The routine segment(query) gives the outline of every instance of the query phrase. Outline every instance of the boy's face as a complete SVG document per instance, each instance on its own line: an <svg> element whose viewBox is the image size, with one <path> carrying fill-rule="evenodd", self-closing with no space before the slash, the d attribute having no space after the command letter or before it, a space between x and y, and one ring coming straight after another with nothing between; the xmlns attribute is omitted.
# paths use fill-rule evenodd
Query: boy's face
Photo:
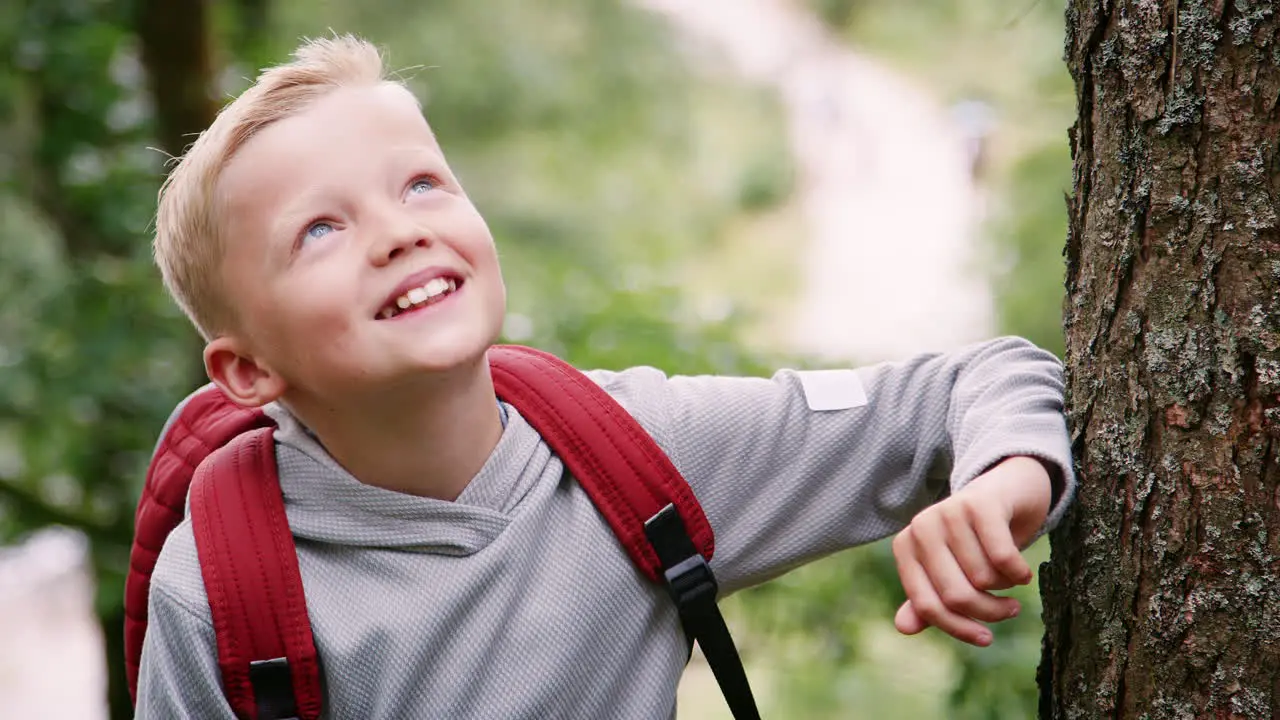
<svg viewBox="0 0 1280 720"><path fill-rule="evenodd" d="M247 142L225 169L217 187L224 217L224 280L239 321L233 333L210 344L231 349L224 357L252 358L250 365L269 374L265 393L241 399L258 405L292 389L325 399L391 384L414 373L446 371L477 360L498 336L505 311L505 293L491 233L452 173L411 93L396 85L338 88L297 114L268 126ZM228 372L243 372L246 362L234 361Z"/></svg>

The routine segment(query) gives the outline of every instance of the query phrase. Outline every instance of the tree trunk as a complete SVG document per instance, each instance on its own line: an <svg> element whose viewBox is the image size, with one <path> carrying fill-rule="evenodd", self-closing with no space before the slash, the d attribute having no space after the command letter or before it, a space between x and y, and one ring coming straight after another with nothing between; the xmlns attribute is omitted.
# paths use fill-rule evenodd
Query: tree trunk
<svg viewBox="0 0 1280 720"><path fill-rule="evenodd" d="M1052 536L1052 559L1042 574L1046 630L1040 676L1041 718L1280 718L1280 313L1280 242L1275 204L1280 195L1280 109L1280 22L1269 0L1069 0L1066 55L1077 89L1079 119L1073 130L1074 192L1068 203L1066 347L1068 405L1081 484L1076 508Z"/></svg>
<svg viewBox="0 0 1280 720"><path fill-rule="evenodd" d="M217 106L208 0L139 0L134 9L134 28L154 105L156 134L162 149L171 156L181 155L189 144L215 119ZM101 617L108 663L108 697L110 718L116 720L133 717L133 709L124 666L124 611L120 604L105 608ZM197 359L190 366L193 388L204 376L197 337L191 332L193 351L187 355Z"/></svg>
<svg viewBox="0 0 1280 720"><path fill-rule="evenodd" d="M172 156L179 156L213 120L218 108L209 29L209 11L207 0L139 0L135 12L135 27L156 113L157 135L163 150Z"/></svg>

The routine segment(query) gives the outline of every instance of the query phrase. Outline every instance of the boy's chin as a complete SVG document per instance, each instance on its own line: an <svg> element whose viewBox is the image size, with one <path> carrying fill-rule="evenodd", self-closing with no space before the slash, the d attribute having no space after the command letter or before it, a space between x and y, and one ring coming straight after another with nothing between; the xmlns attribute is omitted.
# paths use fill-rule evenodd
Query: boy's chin
<svg viewBox="0 0 1280 720"><path fill-rule="evenodd" d="M490 322L473 318L470 322L442 324L427 331L405 333L369 348L368 363L357 363L355 375L371 371L371 380L378 378L398 382L426 375L452 375L473 370L480 364L486 362L486 353L500 336L501 322Z"/></svg>
<svg viewBox="0 0 1280 720"><path fill-rule="evenodd" d="M494 342L478 336L463 343L455 343L442 346L434 345L418 348L411 354L399 368L397 373L407 378L424 374L437 375L447 375L474 370L478 365L487 362L487 352Z"/></svg>

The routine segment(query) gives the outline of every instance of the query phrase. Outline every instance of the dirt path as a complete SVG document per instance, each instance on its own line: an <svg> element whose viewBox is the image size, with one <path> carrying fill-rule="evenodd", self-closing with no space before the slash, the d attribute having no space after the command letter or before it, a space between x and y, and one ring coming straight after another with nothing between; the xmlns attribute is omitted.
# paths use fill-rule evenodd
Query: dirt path
<svg viewBox="0 0 1280 720"><path fill-rule="evenodd" d="M24 544L0 549L0 717L51 720L107 720L105 690L107 681L102 636L94 610L94 584L86 569L88 545L84 536L68 530L46 529L32 535Z"/></svg>
<svg viewBox="0 0 1280 720"><path fill-rule="evenodd" d="M803 261L804 277L793 336L786 339L792 348L828 357L878 361L927 349L946 349L991 333L991 296L975 264L973 245L981 202L969 175L963 141L943 107L906 79L840 45L810 13L785 0L638 0L639 4L665 16L701 49L716 48L747 79L775 88L783 102L799 178L798 186L809 228L809 241Z"/></svg>

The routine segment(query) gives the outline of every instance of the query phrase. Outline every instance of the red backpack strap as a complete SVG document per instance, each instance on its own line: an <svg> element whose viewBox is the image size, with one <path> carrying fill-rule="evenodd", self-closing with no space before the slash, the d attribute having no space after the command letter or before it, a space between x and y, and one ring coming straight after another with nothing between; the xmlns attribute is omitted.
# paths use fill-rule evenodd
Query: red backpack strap
<svg viewBox="0 0 1280 720"><path fill-rule="evenodd" d="M278 477L272 427L245 433L211 455L197 470L191 488L192 525L216 635L220 668L227 700L238 717L244 720L270 720L278 718L318 719L324 702L318 658L307 612L294 540L287 519Z"/></svg>
<svg viewBox="0 0 1280 720"><path fill-rule="evenodd" d="M646 534L645 523L672 504L699 553L709 561L714 551L713 531L690 487L663 451L634 418L597 384L567 363L547 353L522 346L496 346L488 353L497 396L513 404L549 445L595 503L635 563L652 581L661 582L664 576L663 564Z"/></svg>
<svg viewBox="0 0 1280 720"><path fill-rule="evenodd" d="M135 531L125 589L125 631L126 671L130 693L135 702L141 653L148 620L147 609L152 573L166 538L183 519L185 502L195 469L213 451L244 432L270 424L270 420L261 412L244 409L232 404L216 387L208 386L188 397L173 413L161 435L150 463L135 516Z"/></svg>
<svg viewBox="0 0 1280 720"><path fill-rule="evenodd" d="M709 565L714 549L713 530L691 489L667 456L640 424L595 382L555 356L524 346L495 346L488 355L496 394L516 407L553 450L596 505L634 562L652 580L664 584L675 602L688 641L699 643L735 719L759 720L759 713L738 653L715 599L719 589Z"/></svg>

